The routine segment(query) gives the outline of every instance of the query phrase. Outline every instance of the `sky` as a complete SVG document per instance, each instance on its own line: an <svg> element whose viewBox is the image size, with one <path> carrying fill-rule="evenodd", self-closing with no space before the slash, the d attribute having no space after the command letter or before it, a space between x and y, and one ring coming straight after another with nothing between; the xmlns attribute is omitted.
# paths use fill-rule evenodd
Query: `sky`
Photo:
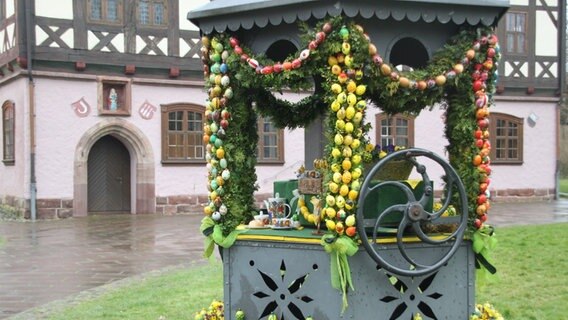
<svg viewBox="0 0 568 320"><path fill-rule="evenodd" d="M187 13L193 9L203 5L209 2L209 0L187 0L185 1L180 1L180 8L179 6L180 14L180 29L183 29L198 30L198 28L187 20Z"/></svg>

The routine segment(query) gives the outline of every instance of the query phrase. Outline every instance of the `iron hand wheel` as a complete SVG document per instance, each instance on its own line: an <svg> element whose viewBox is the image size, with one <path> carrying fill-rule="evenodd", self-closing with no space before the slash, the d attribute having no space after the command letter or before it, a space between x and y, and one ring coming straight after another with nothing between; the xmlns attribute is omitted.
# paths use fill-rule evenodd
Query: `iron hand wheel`
<svg viewBox="0 0 568 320"><path fill-rule="evenodd" d="M467 225L468 209L466 192L460 178L454 169L444 159L430 151L416 148L395 151L379 161L366 175L359 194L357 214L357 229L363 245L371 258L388 271L400 276L421 276L435 272L449 260L457 250L462 240ZM424 193L418 200L409 186L399 181L381 181L374 185L370 184L374 175L389 162L397 160L409 161L421 176L424 183ZM376 190L380 201L381 195L379 188L384 186L390 186L394 187L404 194L408 202L401 204L395 204L388 207L378 214L377 218L369 219L364 216L366 198L372 191ZM403 238L404 233L407 228L414 232L416 236L423 244L436 245L448 244L443 247L450 247L438 261L426 263L418 262L416 257L412 257ZM385 259L379 250L383 247L378 241L378 236L384 225L383 220L394 212L402 216L396 232L396 239L401 259ZM421 158L427 158L436 163L444 169L444 190L442 198L444 202L440 209L429 212L425 208L429 202L433 200L434 194L430 179L426 171L426 167L417 161ZM448 219L450 223L457 223L457 227L452 232L430 236L423 229L427 223L434 225ZM451 203L455 206L456 217L442 218L443 213L449 208ZM366 234L372 227L371 238Z"/></svg>

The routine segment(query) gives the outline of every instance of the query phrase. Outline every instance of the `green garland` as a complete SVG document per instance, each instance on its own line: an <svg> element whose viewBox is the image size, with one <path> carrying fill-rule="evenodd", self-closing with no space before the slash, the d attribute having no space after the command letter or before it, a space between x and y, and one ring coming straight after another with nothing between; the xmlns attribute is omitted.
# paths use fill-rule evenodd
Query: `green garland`
<svg viewBox="0 0 568 320"><path fill-rule="evenodd" d="M251 90L251 94L254 94L257 109L260 115L271 118L276 127L281 128L286 128L294 129L300 127L305 127L326 111L326 106L321 95L315 93L295 103L290 102L276 98L271 92L266 89L262 88L257 90Z"/></svg>
<svg viewBox="0 0 568 320"><path fill-rule="evenodd" d="M355 75L357 83L366 86L366 92L361 100L368 100L389 114L404 113L418 114L425 108L431 108L437 103L442 103L446 109L446 136L449 142L447 148L451 164L455 167L466 187L470 208L470 233L478 229L477 221L487 209L479 211L480 181L489 174L472 165L472 159L480 152L475 145L474 132L478 130L476 122L476 93L472 88L472 71L491 58L485 53L497 44L486 41L493 31L489 29L473 29L462 31L437 53L426 68L410 72L398 72L372 52L372 45L360 26L346 22L338 17L306 31L302 37L308 49L287 59L285 63L297 62L299 66L276 72L276 64L262 57L254 57L248 49L243 47L234 39L222 34L214 36L215 44L204 48L209 90L216 89L215 74L219 75L218 68L219 59L209 60L210 56L223 53L223 63L227 65L233 97L222 106L214 103L215 93L210 98L211 112L215 112L215 108L225 109L231 114L230 123L223 142L227 166L232 178L225 183L222 198L216 193L206 211L209 216L225 204L229 212L215 221L223 226L223 234L228 235L238 224L248 221L255 210L253 195L255 188L256 145L258 137L256 132L257 112L272 119L277 127L285 128L305 127L318 116L326 113L337 96L330 94L337 79L330 71L329 57L343 51L346 42L352 47L348 54L353 63L346 67L362 74ZM273 93L288 89L294 91L304 90L314 85L314 75L322 75L321 89L298 102L293 103L277 98ZM333 112L328 118L326 134L330 142L325 151L332 162L333 138L343 130L335 128L337 119ZM364 147L369 126L356 124L354 136L362 141L362 147L353 148L353 154L365 155ZM492 62L484 68L488 71L484 80L485 92L493 92L495 76L493 72L496 67ZM215 167L219 160L213 155L212 168L217 177L210 173L209 182L219 178L219 170ZM332 171L324 177L326 195L331 195L327 185L332 179ZM465 51L476 51L463 63ZM483 155L484 171L490 161ZM485 108L492 103L489 96L488 102L480 107ZM339 217L337 222L342 222L346 217ZM352 185L350 190L358 191ZM211 120L210 125L218 120Z"/></svg>

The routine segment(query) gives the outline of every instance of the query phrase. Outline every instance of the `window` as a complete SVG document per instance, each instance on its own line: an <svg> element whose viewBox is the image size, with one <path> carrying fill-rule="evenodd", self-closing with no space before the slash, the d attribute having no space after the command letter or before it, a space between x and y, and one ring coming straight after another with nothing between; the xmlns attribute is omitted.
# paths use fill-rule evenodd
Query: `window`
<svg viewBox="0 0 568 320"><path fill-rule="evenodd" d="M523 119L515 117L511 115L499 113L490 113L490 135L491 149L490 154L491 162L495 164L499 163L508 164L522 164L523 160Z"/></svg>
<svg viewBox="0 0 568 320"><path fill-rule="evenodd" d="M122 23L123 0L88 0L88 21L96 23L103 23L118 24Z"/></svg>
<svg viewBox="0 0 568 320"><path fill-rule="evenodd" d="M14 103L8 100L3 103L2 108L2 117L3 139L3 160L4 164L9 165L13 165L15 160L15 129L14 131L15 123L15 116Z"/></svg>
<svg viewBox="0 0 568 320"><path fill-rule="evenodd" d="M258 133L259 139L257 149L257 161L260 163L284 163L284 134L282 129L276 128L269 118L261 118L258 119Z"/></svg>
<svg viewBox="0 0 568 320"><path fill-rule="evenodd" d="M189 104L172 104L168 105L162 105L161 114L162 112L162 163L203 163L205 160L205 148L203 140L203 130L204 114L205 108L201 106Z"/></svg>
<svg viewBox="0 0 568 320"><path fill-rule="evenodd" d="M166 0L139 0L138 5L138 13L137 15L139 24L147 26L166 26L167 10Z"/></svg>
<svg viewBox="0 0 568 320"><path fill-rule="evenodd" d="M506 48L506 52L512 54L527 54L527 49L526 37L527 27L526 25L527 21L527 13L519 12L508 12L506 15L505 34Z"/></svg>
<svg viewBox="0 0 568 320"><path fill-rule="evenodd" d="M376 141L381 147L391 145L410 147L414 146L414 118L410 116L398 114L396 115L390 116L385 113L376 114Z"/></svg>

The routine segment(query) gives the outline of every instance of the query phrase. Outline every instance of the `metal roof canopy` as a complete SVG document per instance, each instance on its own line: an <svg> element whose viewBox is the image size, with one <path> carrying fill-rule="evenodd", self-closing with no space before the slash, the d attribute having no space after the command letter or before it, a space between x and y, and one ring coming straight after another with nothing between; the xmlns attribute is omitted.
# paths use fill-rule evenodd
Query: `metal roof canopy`
<svg viewBox="0 0 568 320"><path fill-rule="evenodd" d="M188 13L187 18L201 29L205 33L235 31L242 29L249 30L256 26L262 28L270 24L275 26L284 23L291 24L298 20L306 21L312 18L322 19L328 16L335 16L344 15L351 18L358 16L367 19L375 17L381 20L393 19L397 21L407 20L411 22L422 20L428 23L436 21L443 24L450 22L457 24L482 25L490 26L496 24L509 7L509 0L364 0L357 1L351 0L338 1L326 0L214 0Z"/></svg>

